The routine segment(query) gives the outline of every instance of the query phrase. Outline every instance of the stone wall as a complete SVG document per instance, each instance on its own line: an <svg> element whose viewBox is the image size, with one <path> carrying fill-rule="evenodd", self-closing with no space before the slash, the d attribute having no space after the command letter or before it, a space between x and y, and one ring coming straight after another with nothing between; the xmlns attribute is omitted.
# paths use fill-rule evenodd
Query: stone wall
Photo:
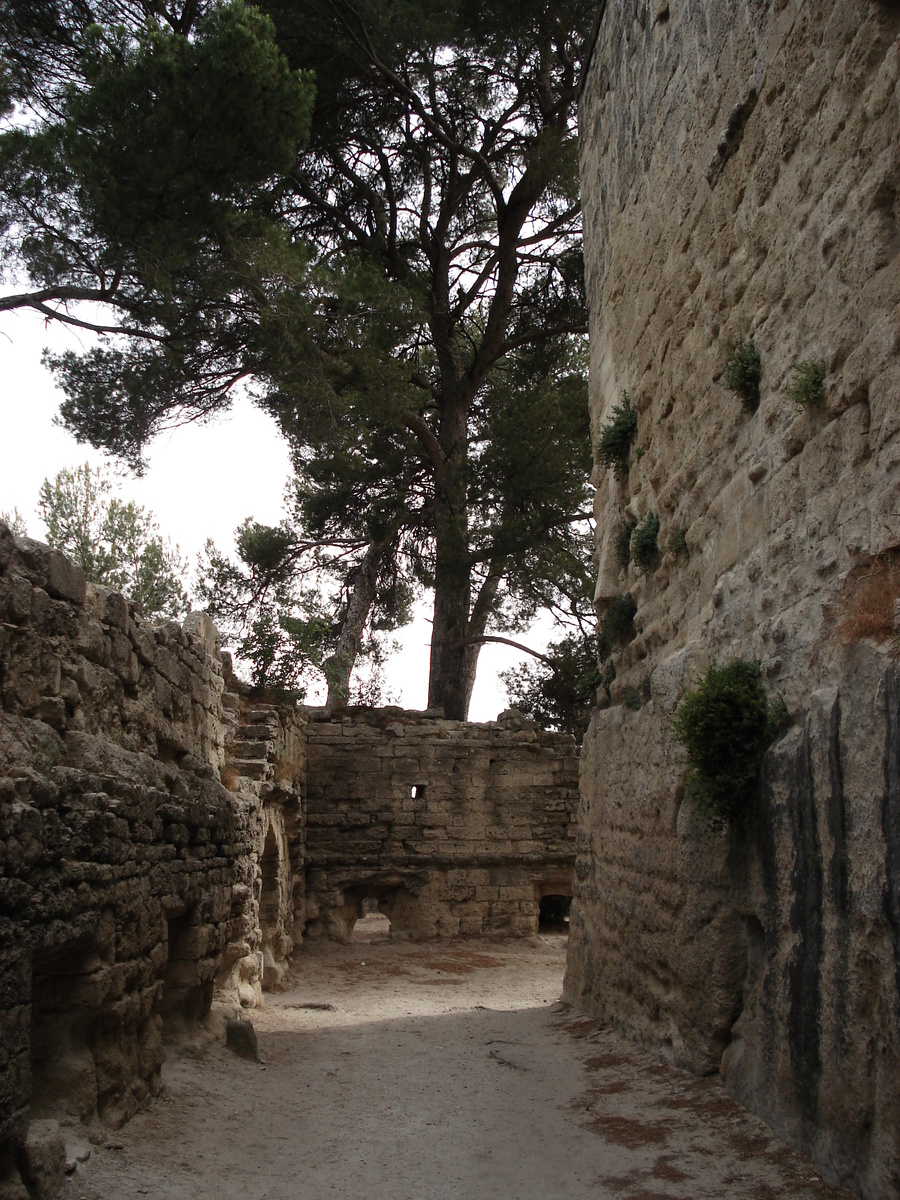
<svg viewBox="0 0 900 1200"><path fill-rule="evenodd" d="M87 586L79 569L41 544L14 538L0 525L0 1044L0 1174L23 1140L30 1118L84 1121L96 1114L116 1126L160 1088L164 1024L174 1029L201 1018L209 1008L227 939L236 866L247 853L240 806L218 778L229 728L216 630L202 615L156 627L140 622L123 596Z"/></svg>
<svg viewBox="0 0 900 1200"><path fill-rule="evenodd" d="M239 796L243 839L246 851L237 864L227 944L217 983L223 995L236 994L243 1007L258 1005L263 991L279 988L294 946L300 943L305 915L305 836L306 712L295 705L276 706L226 693L226 702L237 701L238 724L228 746L222 780Z"/></svg>
<svg viewBox="0 0 900 1200"><path fill-rule="evenodd" d="M497 724L465 724L398 710L351 711L339 718L314 717L307 731L307 934L348 939L366 900L373 899L390 919L392 934L420 938L486 934L529 935L537 932L540 897L548 893L571 895L577 801L577 753L571 736L544 733L513 717Z"/></svg>
<svg viewBox="0 0 900 1200"><path fill-rule="evenodd" d="M590 316L592 421L596 437L627 389L638 415L637 440L624 476L597 467L598 611L629 591L636 601L635 636L613 656L612 704L595 716L583 750L579 844L567 994L697 1071L723 1070L730 1091L760 1112L830 1175L875 1198L900 1191L900 1125L894 1081L900 1070L900 916L897 909L897 796L893 776L896 674L883 643L843 644L866 629L889 634L900 533L900 8L875 0L816 5L788 0L608 0L581 100L581 158ZM697 829L669 724L680 695L714 660L758 660L768 692L785 700L793 728L768 756L756 844L740 846ZM751 412L721 382L728 346L752 336L762 359L761 404ZM615 541L623 522L658 514L660 553L647 570L618 565ZM825 401L803 412L787 395L795 362L816 360L827 363Z"/></svg>
<svg viewBox="0 0 900 1200"><path fill-rule="evenodd" d="M571 737L543 734L518 719L472 727L399 710L349 712L333 719L290 703L263 703L235 678L211 621L201 614L156 626L140 620L125 597L90 585L65 557L0 525L0 1193L14 1156L28 1177L27 1133L57 1121L67 1130L98 1118L117 1126L159 1090L164 1034L177 1036L206 1016L214 996L250 1008L280 982L307 923L311 933L348 938L365 899L378 898L400 936L433 937L487 932L520 935L536 932L541 895L571 894L578 759Z"/></svg>

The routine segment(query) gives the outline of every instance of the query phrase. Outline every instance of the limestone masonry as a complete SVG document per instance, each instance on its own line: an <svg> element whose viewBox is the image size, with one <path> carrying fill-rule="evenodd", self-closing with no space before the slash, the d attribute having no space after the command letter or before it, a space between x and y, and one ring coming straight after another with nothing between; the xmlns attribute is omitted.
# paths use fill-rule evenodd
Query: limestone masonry
<svg viewBox="0 0 900 1200"><path fill-rule="evenodd" d="M570 736L524 728L514 720L491 724L465 724L382 710L343 719L313 721L308 744L307 933L346 937L366 899L375 899L392 921L392 932L426 938L484 934L527 935L536 932L540 897L549 894L571 895L578 796L577 761Z"/></svg>
<svg viewBox="0 0 900 1200"><path fill-rule="evenodd" d="M900 781L898 777L898 668L891 657L890 616L900 578L900 7L876 0L816 4L785 0L609 0L600 20L581 105L581 164L590 319L592 425L597 437L628 390L639 424L627 472L595 470L599 613L626 592L636 600L635 635L615 656L609 706L595 715L583 749L578 854L566 994L697 1072L721 1071L730 1090L835 1179L872 1198L900 1195ZM684 688L696 682L712 660L759 661L766 690L786 703L792 727L767 755L755 841L745 846L697 828L669 723ZM721 379L729 351L742 338L753 339L762 363L761 403L750 412ZM620 565L615 538L624 525L658 515L660 552L647 569ZM803 411L788 395L795 363L825 362L825 398Z"/></svg>
<svg viewBox="0 0 900 1200"><path fill-rule="evenodd" d="M292 951L305 933L348 939L366 901L379 901L397 935L421 938L472 933L534 934L543 894L571 895L578 763L574 742L510 718L500 725L468 726L399 710L346 712L328 719L295 705L262 703L234 678L214 627L202 613L156 627L140 620L124 597L90 585L62 555L0 529L0 1195L56 1195L43 1174L65 1161L61 1135L87 1121L118 1126L159 1090L165 1036L178 1036L205 1018L214 996L246 1008L258 1003L264 988L278 987Z"/></svg>

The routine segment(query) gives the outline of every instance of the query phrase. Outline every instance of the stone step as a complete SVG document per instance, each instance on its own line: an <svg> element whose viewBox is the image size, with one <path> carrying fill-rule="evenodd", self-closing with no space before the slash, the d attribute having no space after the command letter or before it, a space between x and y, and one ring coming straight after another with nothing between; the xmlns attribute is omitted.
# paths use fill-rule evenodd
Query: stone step
<svg viewBox="0 0 900 1200"><path fill-rule="evenodd" d="M267 740L252 740L248 738L237 737L233 740L232 748L235 755L244 760L266 760L275 756L275 745Z"/></svg>
<svg viewBox="0 0 900 1200"><path fill-rule="evenodd" d="M266 778L271 770L271 766L266 760L250 759L232 759L231 763L238 774L246 778L254 780L262 780Z"/></svg>
<svg viewBox="0 0 900 1200"><path fill-rule="evenodd" d="M278 710L273 706L262 706L244 710L243 717L245 721L249 723L266 721L278 724Z"/></svg>
<svg viewBox="0 0 900 1200"><path fill-rule="evenodd" d="M276 727L269 725L238 725L238 737L243 738L275 738L279 735Z"/></svg>

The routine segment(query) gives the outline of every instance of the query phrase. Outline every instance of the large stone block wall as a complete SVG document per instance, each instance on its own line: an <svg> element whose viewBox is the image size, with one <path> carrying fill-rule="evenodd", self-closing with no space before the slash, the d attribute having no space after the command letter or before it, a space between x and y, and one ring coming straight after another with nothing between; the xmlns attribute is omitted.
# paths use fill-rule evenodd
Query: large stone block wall
<svg viewBox="0 0 900 1200"><path fill-rule="evenodd" d="M574 849L578 756L571 736L544 733L514 718L495 724L466 724L398 710L357 710L332 719L314 715L307 732L306 933L347 940L366 900L375 899L391 921L392 934L420 938L486 934L527 935L537 932L540 896L570 893Z"/></svg>
<svg viewBox="0 0 900 1200"><path fill-rule="evenodd" d="M896 1083L900 1066L900 920L897 907L896 674L883 643L842 644L852 580L896 563L900 527L900 8L877 0L844 0L828 6L784 0L608 0L585 84L581 112L581 162L590 317L592 422L596 437L627 389L638 415L638 433L626 475L596 468L598 611L628 591L637 603L635 638L615 655L610 707L596 714L582 752L580 826L567 995L698 1071L722 1070L730 1091L760 1112L829 1174L873 1198L900 1192L900 1128ZM756 842L739 848L696 827L669 723L680 696L712 660L758 660L767 690L784 698L793 727L767 758ZM751 413L721 384L728 346L752 335L762 359L761 404ZM659 515L661 553L648 570L618 566L614 537L624 521ZM786 394L794 362L819 359L827 363L825 403L802 413ZM688 554L667 550L676 531L684 530ZM621 701L643 698L638 712Z"/></svg>
<svg viewBox="0 0 900 1200"><path fill-rule="evenodd" d="M242 807L218 778L228 729L235 723L222 703L223 676L215 630L205 617L154 627L138 620L124 597L87 586L80 571L48 547L12 536L0 525L0 1079L0 1175L34 1117L81 1120L96 1114L115 1126L159 1089L163 1027L201 1018L209 1007L228 934L236 866L247 853Z"/></svg>

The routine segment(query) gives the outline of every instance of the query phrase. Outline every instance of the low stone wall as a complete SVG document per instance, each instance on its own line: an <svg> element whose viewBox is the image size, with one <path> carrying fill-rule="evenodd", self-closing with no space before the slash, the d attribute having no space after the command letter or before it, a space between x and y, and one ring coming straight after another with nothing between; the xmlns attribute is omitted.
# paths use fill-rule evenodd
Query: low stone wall
<svg viewBox="0 0 900 1200"><path fill-rule="evenodd" d="M571 737L541 733L517 719L496 725L465 725L395 710L350 712L332 719L290 704L263 703L233 677L212 623L201 613L156 627L140 620L124 597L86 584L83 574L60 554L0 527L0 1192L17 1153L27 1176L26 1134L54 1121L76 1125L96 1118L118 1126L159 1090L164 1033L177 1034L206 1015L214 996L251 1008L266 990L278 987L303 931L347 939L366 899L378 899L400 936L536 932L542 894L571 894L578 759Z"/></svg>
<svg viewBox="0 0 900 1200"><path fill-rule="evenodd" d="M577 752L571 736L545 733L514 719L496 724L465 724L398 710L357 710L335 719L314 716L307 731L307 933L347 940L366 900L374 899L390 919L392 934L417 938L486 934L529 935L537 932L540 897L546 893L571 894L577 800Z"/></svg>
<svg viewBox="0 0 900 1200"><path fill-rule="evenodd" d="M23 1140L30 1117L85 1119L96 1113L113 1126L128 1118L159 1086L164 1021L173 1026L202 1017L209 1007L227 935L235 865L245 851L238 807L218 777L230 717L222 703L223 679L215 630L205 616L154 628L138 620L122 596L86 586L82 573L60 555L33 541L17 541L0 525L0 1031L0 1171Z"/></svg>

